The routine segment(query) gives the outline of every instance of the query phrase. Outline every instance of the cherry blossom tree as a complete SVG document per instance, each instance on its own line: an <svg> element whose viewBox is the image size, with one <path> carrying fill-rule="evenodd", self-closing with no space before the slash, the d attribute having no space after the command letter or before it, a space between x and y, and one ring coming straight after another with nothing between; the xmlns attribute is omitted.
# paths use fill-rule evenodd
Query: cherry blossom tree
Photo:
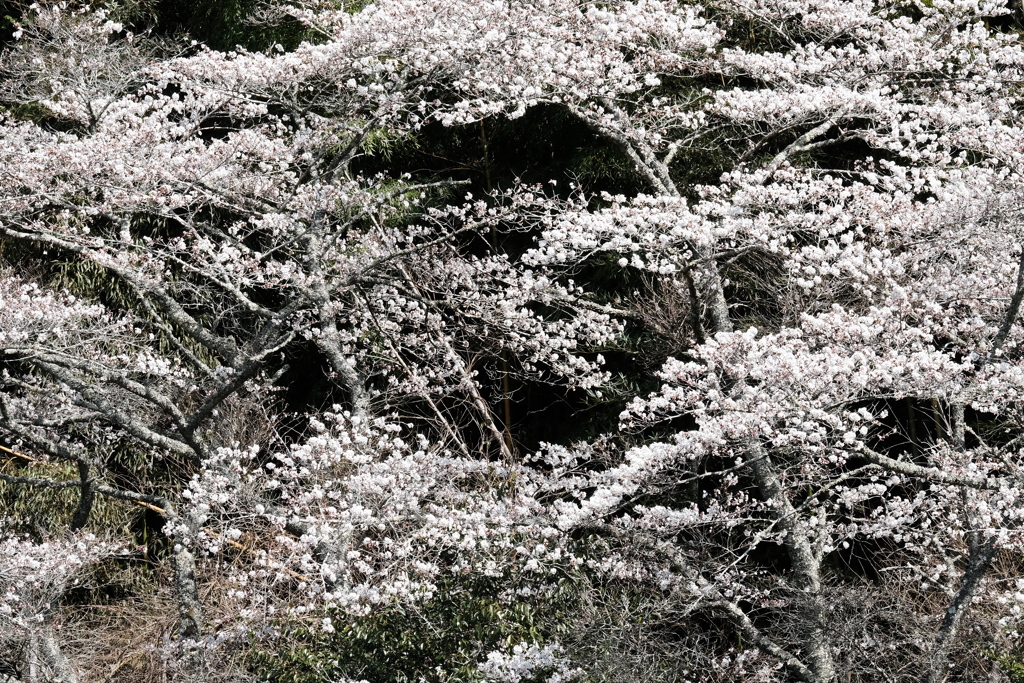
<svg viewBox="0 0 1024 683"><path fill-rule="evenodd" d="M1001 3L977 0L638 2L382 0L355 12L325 1L278 5L316 36L295 49L229 53L157 43L98 12L37 7L3 57L0 236L23 253L0 273L3 368L0 427L12 457L65 464L78 474L70 479L0 473L6 485L79 491L72 529L85 528L96 496L142 505L163 516L170 548L183 676L199 676L207 624L199 589L204 573L219 573L230 617L211 628L244 636L283 616L331 633L339 617L430 600L443 577L496 576L510 583L503 599L539 599L565 576L630 590L680 629L685 675L697 680L970 680L981 668L965 634L979 628L1002 649L1014 647L1021 605L1021 366L1019 311L1024 293L1021 91L1024 52ZM535 106L559 110L619 151L645 190L632 196L515 186L474 198L458 179L358 172L375 139L408 139L437 124L452 129L495 117L520 119ZM579 275L598 261L673 293L683 327L651 326L674 350L639 395L628 396L619 422L590 444L554 443L520 454L495 410L487 366L575 390L621 392L597 351L653 319L648 309L594 296ZM523 641L479 660L478 675L499 681L586 676L586 633L577 633L579 648ZM280 387L301 382L288 363L313 356L333 386L330 409L314 409L296 425L275 414ZM167 483L116 476L108 454L122 444L152 452L178 474ZM106 279L108 290L54 291L45 275L22 267L57 259ZM52 636L40 650L57 676L75 675ZM500 231L535 239L523 253L502 253L491 236ZM56 551L8 533L30 557Z"/></svg>
<svg viewBox="0 0 1024 683"><path fill-rule="evenodd" d="M289 354L313 352L324 361L354 426L374 415L404 411L440 444L407 456L399 442L373 440L380 458L417 477L441 477L447 487L514 454L487 402L475 366L480 355L503 356L540 380L587 388L604 380L599 360L579 351L608 341L620 328L602 310L575 310L578 290L473 245L509 216L469 197L451 206L426 207L427 200L456 190L458 182L358 177L347 168L368 135L389 122L377 103L357 97L305 101L323 87L316 73L253 73L249 55L224 55L196 49L193 56L158 57L162 48L130 34L103 13L38 7L3 63L9 100L46 107L42 122L5 118L3 238L42 257L68 260L80 273L98 273L121 292L122 311L52 291L11 271L4 272L4 388L0 419L12 456L32 462L68 463L77 469L76 480L1 474L6 485L80 490L72 528L86 527L96 496L140 504L166 519L177 599L177 637L194 640L205 633L195 552L214 553L208 538L233 538L238 523L206 530L200 501L218 491L216 481L239 466L226 455L274 445L273 388L288 372ZM266 560L290 576L311 575L321 593L343 573L354 523L344 518L325 520L302 513L304 496L321 487L306 472L319 448L303 450L283 491L258 478L260 495L295 503L290 515L266 501L258 507L264 527L304 538L287 555L302 559L302 548L330 547L314 554L323 567L313 572L306 557L295 570L282 558ZM140 472L130 482L112 472L111 452L126 445L150 451L186 476L161 488ZM401 557L411 566L366 589L377 601L430 590L417 578L430 563L406 548ZM345 471L332 444L321 474L341 477ZM261 470L297 457L265 450L256 465ZM411 500L434 495L430 485L409 491ZM183 488L189 472L199 472L200 489ZM359 500L360 477L352 473L349 494ZM233 61L249 81L230 75ZM356 598L336 596L320 608Z"/></svg>
<svg viewBox="0 0 1024 683"><path fill-rule="evenodd" d="M71 683L78 680L73 667L62 652L55 634L54 624L58 603L65 591L81 579L82 570L102 558L114 554L115 548L88 535L61 542L38 543L6 533L3 548L3 566L0 570L0 584L3 588L3 597L0 602L0 637L6 642L22 642L27 651L24 658L28 664L27 680L42 679Z"/></svg>
<svg viewBox="0 0 1024 683"><path fill-rule="evenodd" d="M581 454L555 452L552 463L570 463L557 524L562 530L591 529L608 543L609 555L597 564L674 593L683 613L705 610L727 619L761 659L747 669L762 677L777 668L803 680L834 680L841 671L871 671L874 648L918 651L929 680L944 680L969 607L979 601L1012 620L1015 583L985 579L996 557L1019 548L1016 416L1020 371L1015 352L1021 291L1016 228L1019 185L1017 86L1021 55L1016 35L992 32L988 22L1006 11L996 3L716 3L704 8L665 3L484 3L456 7L450 3L395 2L375 6L357 16L310 14L308 19L336 41L336 52L361 56L368 90L385 78L419 84L419 113L452 126L492 115L518 116L539 103L561 106L623 151L650 190L641 196L538 200L532 210L541 241L523 261L538 267L573 267L600 252L618 253L620 267L654 272L688 295L691 344L659 372L664 388L629 405L621 426L647 442L623 451L621 464L579 471ZM948 596L930 635L882 633L865 620L862 645L831 629L842 549L871 542L885 547L884 576L923 581L921 591L943 590ZM678 162L705 150L721 157L725 173L711 182L684 184ZM767 546L778 547L788 567L769 572L754 559ZM928 427L918 423L922 408L933 414ZM898 405L910 415L891 417Z"/></svg>

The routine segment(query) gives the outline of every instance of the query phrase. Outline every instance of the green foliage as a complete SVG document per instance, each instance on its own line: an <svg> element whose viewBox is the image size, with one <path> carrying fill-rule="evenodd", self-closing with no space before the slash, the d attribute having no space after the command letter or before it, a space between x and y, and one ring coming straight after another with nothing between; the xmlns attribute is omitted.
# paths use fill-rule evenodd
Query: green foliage
<svg viewBox="0 0 1024 683"><path fill-rule="evenodd" d="M66 526L78 504L79 494L77 488L51 489L11 484L0 481L0 516L5 522L33 531L34 527L59 529ZM0 472L13 476L43 478L58 480L71 480L77 478L77 471L70 463L23 463L17 458L8 458L7 454L3 454L6 461L0 465Z"/></svg>
<svg viewBox="0 0 1024 683"><path fill-rule="evenodd" d="M291 18L285 18L269 23L252 20L253 15L266 4L258 0L156 0L148 17L145 13L141 16L154 22L157 34L177 36L183 33L195 40L217 50L232 50L239 46L246 50L259 51L281 44L285 49L294 49L302 40L312 40L317 38Z"/></svg>
<svg viewBox="0 0 1024 683"><path fill-rule="evenodd" d="M520 642L541 643L551 635L552 623L567 624L575 594L569 582L555 599L541 603L521 602L510 603L499 594L501 587L509 585L509 578L466 577L443 581L432 599L417 606L394 606L366 617L334 616L334 633L326 633L316 625L294 625L284 629L281 650L255 650L249 665L259 676L273 683L312 683L345 678L382 683L442 682L480 680L475 668L491 651L508 649Z"/></svg>
<svg viewBox="0 0 1024 683"><path fill-rule="evenodd" d="M68 526L78 505L80 496L78 487L56 489L12 484L0 481L0 519L22 531L36 534L53 532L59 533ZM0 459L0 473L22 477L30 477L55 481L78 480L77 468L71 463L22 462L20 458L10 458L5 452ZM121 532L127 529L130 522L131 513L125 504L99 496L94 499L88 530L101 533L108 531Z"/></svg>
<svg viewBox="0 0 1024 683"><path fill-rule="evenodd" d="M364 155L375 157L386 162L390 162L395 154L409 148L414 148L417 144L417 138L406 132L398 132L382 128L378 128L368 133L361 143L361 150Z"/></svg>
<svg viewBox="0 0 1024 683"><path fill-rule="evenodd" d="M56 290L68 293L80 298L102 301L106 306L115 310L128 310L136 300L129 287L107 269L92 262L80 260L54 259L50 264L52 271L52 285Z"/></svg>
<svg viewBox="0 0 1024 683"><path fill-rule="evenodd" d="M984 655L992 661L998 663L999 667L1006 677L1011 683L1024 683L1024 648L1018 646L1007 651L999 652L982 644L981 650Z"/></svg>
<svg viewBox="0 0 1024 683"><path fill-rule="evenodd" d="M13 119L23 121L28 121L36 124L45 129L53 131L74 132L81 129L81 125L77 123L68 121L55 116L49 108L36 102L29 102L25 103L7 103L2 107L2 111Z"/></svg>

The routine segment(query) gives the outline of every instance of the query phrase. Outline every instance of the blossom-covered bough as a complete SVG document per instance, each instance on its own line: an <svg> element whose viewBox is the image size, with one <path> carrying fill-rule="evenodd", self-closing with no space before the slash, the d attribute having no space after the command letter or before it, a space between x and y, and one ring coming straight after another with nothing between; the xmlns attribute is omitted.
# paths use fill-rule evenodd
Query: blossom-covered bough
<svg viewBox="0 0 1024 683"><path fill-rule="evenodd" d="M639 2L383 0L351 14L325 2L280 5L318 36L291 51L219 53L196 47L175 56L96 13L40 8L3 59L5 100L20 104L2 119L0 231L6 243L107 277L122 298L106 306L52 290L12 265L0 274L3 369L0 416L6 449L75 466L70 480L0 473L7 484L80 490L73 528L85 527L95 495L142 503L166 516L176 575L179 637L196 640L204 630L196 566L233 548L244 561L227 574L238 627L285 613L333 629L330 614L363 614L392 603L428 601L442 575L517 576L536 586L571 572L647 594L683 632L713 622L718 641L678 636L693 677L709 680L944 680L969 670L966 625L1012 648L1020 607L1022 391L1020 307L1024 297L1022 47L1016 33L996 30L1008 10L981 0ZM517 118L536 105L561 109L621 152L645 190L636 196L570 194L514 186L483 201L446 179L360 177L353 164L374 135L409 136L431 121L454 127L497 116ZM479 373L481 360L500 358L525 378L596 390L610 380L595 353L645 316L594 298L572 277L606 254L622 270L646 274L679 295L687 329L665 330L678 352L657 371L658 391L632 398L609 437L590 445L550 444L528 458L515 453ZM340 405L309 418L308 434L288 439L269 406L299 350L322 359ZM150 450L188 473L172 484L138 491L111 474L107 453L123 442ZM481 661L480 675L519 681L540 660L568 675L574 664L536 643ZM495 253L490 233L526 229L537 243L519 257ZM235 415L262 415L263 438ZM29 118L25 103L45 108L46 117Z"/></svg>
<svg viewBox="0 0 1024 683"><path fill-rule="evenodd" d="M844 670L878 666L873 648L861 655L849 633L835 632L836 570L844 547L883 544L894 562L876 581L919 580L950 595L931 635L886 632L864 619L865 642L921 652L930 680L943 680L970 603L1012 601L1017 587L983 579L998 552L1018 548L1017 406L1021 375L1015 355L1020 288L1018 77L1022 55L1015 36L991 32L988 22L1006 10L986 3L716 3L704 10L668 3L614 3L592 6L552 3L482 3L448 16L438 3L389 3L334 25L340 43L358 35L389 70L433 79L433 115L450 124L498 113L514 116L540 102L562 106L623 150L650 189L646 195L547 203L535 207L541 243L523 260L538 267L568 267L602 251L618 252L623 267L647 270L669 279L689 296L692 348L662 368L663 390L634 401L623 416L623 428L661 432L682 418L691 428L624 452L622 465L568 480L556 523L561 529L591 528L611 539L622 563L603 562L628 575L649 573L686 611L708 610L732 621L740 637L766 654L759 676L781 665L799 679L832 680ZM680 186L673 163L703 150L724 156L726 171L716 183ZM763 573L756 559L772 544L785 554L787 570ZM772 268L771 292L758 292L749 267ZM770 38L751 45L740 32L751 25ZM753 311L742 299L755 293L770 302ZM928 426L918 424L925 409L933 416ZM910 417L887 417L900 406ZM917 675L909 668L883 675Z"/></svg>

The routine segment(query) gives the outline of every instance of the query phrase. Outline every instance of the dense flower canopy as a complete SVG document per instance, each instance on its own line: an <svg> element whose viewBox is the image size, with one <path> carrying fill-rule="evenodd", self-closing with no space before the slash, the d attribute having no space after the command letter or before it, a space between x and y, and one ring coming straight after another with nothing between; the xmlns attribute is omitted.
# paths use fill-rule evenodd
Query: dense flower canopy
<svg viewBox="0 0 1024 683"><path fill-rule="evenodd" d="M495 644L479 629L469 676L488 681L603 679L608 636L646 618L662 626L629 649L628 660L683 681L976 680L1017 655L1024 585L1019 559L1024 546L1024 333L1018 319L1024 295L1024 47L1007 6L981 0L610 0L382 0L355 8L327 0L276 4L261 15L301 27L297 46L225 52L135 34L108 9L32 6L0 59L0 242L6 262L0 270L0 437L11 462L0 469L5 492L77 493L67 529L46 528L6 509L0 540L25 558L0 565L0 639L28 643L28 659L63 682L89 678L55 635L70 579L125 556L109 511L135 506L159 517L161 545L147 561L167 569L174 615L163 649L181 680L266 674L216 653L308 635L356 634L377 615L427 613L455 595L559 615ZM615 159L629 181L600 187L551 167L548 185L492 182L486 126L531 121L580 130ZM402 165L390 148L480 135L487 182ZM586 431L562 424L533 441L513 435L512 408L558 419L526 398L544 392L569 405L614 407ZM567 586L605 606L599 616L564 616ZM336 655L324 664L338 680L363 675ZM454 619L441 632L469 631Z"/></svg>

